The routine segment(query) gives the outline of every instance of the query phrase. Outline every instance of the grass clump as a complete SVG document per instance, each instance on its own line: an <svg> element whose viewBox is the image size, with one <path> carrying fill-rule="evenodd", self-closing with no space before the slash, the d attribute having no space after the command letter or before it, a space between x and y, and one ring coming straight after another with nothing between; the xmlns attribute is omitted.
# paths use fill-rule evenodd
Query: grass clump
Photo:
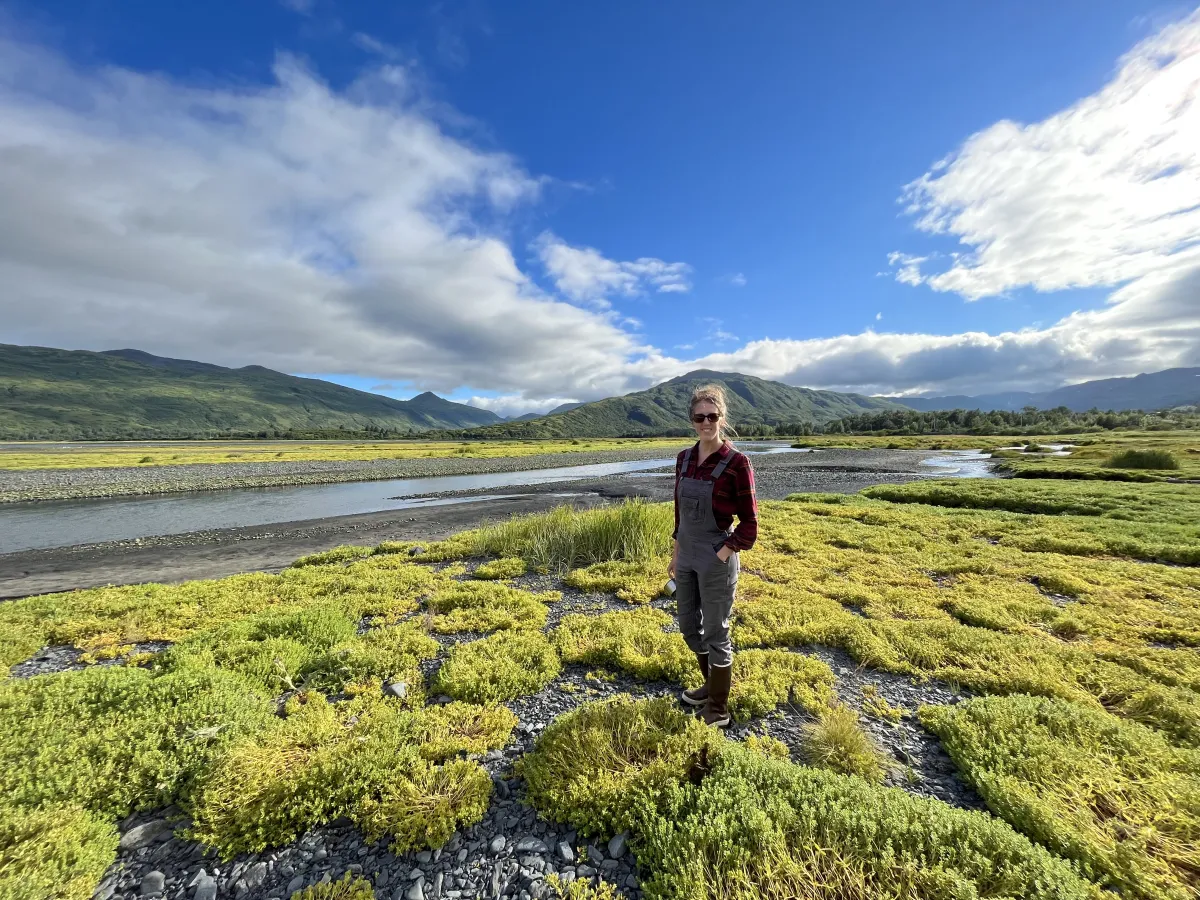
<svg viewBox="0 0 1200 900"><path fill-rule="evenodd" d="M1179 461L1170 451L1163 449L1149 449L1145 450L1129 449L1112 454L1105 460L1104 465L1109 468L1172 470L1181 468Z"/></svg>
<svg viewBox="0 0 1200 900"><path fill-rule="evenodd" d="M438 633L472 632L481 633L518 628L542 628L547 620L546 602L556 602L562 595L555 593L537 595L496 582L452 583L430 596L426 605L430 614L429 629Z"/></svg>
<svg viewBox="0 0 1200 900"><path fill-rule="evenodd" d="M1128 896L1140 898L1195 898L1200 885L1200 752L1175 748L1156 732L1106 713L1061 700L1026 696L978 698L952 707L924 707L920 713L921 723L938 735L968 782L980 793L992 811L1055 852L1076 861L1088 875Z"/></svg>
<svg viewBox="0 0 1200 900"><path fill-rule="evenodd" d="M669 504L652 504L635 498L620 504L579 511L563 506L547 512L518 517L468 533L468 541L472 555L484 555L504 558L518 556L538 571L562 571L613 560L638 561L658 557L670 552L674 512Z"/></svg>
<svg viewBox="0 0 1200 900"><path fill-rule="evenodd" d="M663 632L663 627L673 620L665 613L650 606L627 612L615 612L598 615L574 614L565 616L552 636L564 662L609 666L646 680L664 680L697 687L702 681L695 658L680 634Z"/></svg>
<svg viewBox="0 0 1200 900"><path fill-rule="evenodd" d="M525 561L519 557L506 557L481 564L472 572L472 577L481 580L501 580L514 578L524 575L527 567Z"/></svg>
<svg viewBox="0 0 1200 900"><path fill-rule="evenodd" d="M997 819L866 782L794 764L742 746L701 725L665 700L637 702L621 698L582 707L551 724L523 764L532 804L546 817L569 822L586 834L608 833L629 826L648 896L663 898L730 898L752 900L780 897L871 900L1022 897L1037 900L1085 900L1092 888L1065 863Z"/></svg>
<svg viewBox="0 0 1200 900"><path fill-rule="evenodd" d="M53 805L38 809L20 809L0 807L0 896L9 900L38 900L51 897L63 900L89 900L98 882L115 859L118 842L117 829L109 822L76 805Z"/></svg>
<svg viewBox="0 0 1200 900"><path fill-rule="evenodd" d="M451 649L435 680L434 689L460 700L476 703L487 703L508 700L540 690L560 673L561 667L556 650L540 631L513 631L498 633L482 639L458 645Z"/></svg>
<svg viewBox="0 0 1200 900"><path fill-rule="evenodd" d="M368 880L360 876L355 876L348 872L338 881L334 882L314 884L292 894L290 900L374 900L375 895L373 886Z"/></svg>
<svg viewBox="0 0 1200 900"><path fill-rule="evenodd" d="M816 721L805 725L803 735L802 756L811 765L846 775L856 775L873 782L881 782L886 773L885 758L874 742L861 726L854 711L846 706L832 705L820 710Z"/></svg>
<svg viewBox="0 0 1200 900"><path fill-rule="evenodd" d="M879 692L875 685L866 685L863 689L863 713L867 716L894 724L898 724L904 716L905 712L903 708L892 706Z"/></svg>

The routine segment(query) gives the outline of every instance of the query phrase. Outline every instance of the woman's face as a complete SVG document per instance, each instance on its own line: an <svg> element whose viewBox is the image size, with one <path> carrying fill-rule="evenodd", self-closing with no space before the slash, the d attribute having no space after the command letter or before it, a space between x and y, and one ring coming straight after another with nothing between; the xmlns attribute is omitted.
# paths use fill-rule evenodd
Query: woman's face
<svg viewBox="0 0 1200 900"><path fill-rule="evenodd" d="M716 440L719 434L720 418L714 421L710 418L718 414L716 406L711 401L699 401L692 410L692 424L695 431L701 440L711 441ZM694 421L698 415L706 415L705 419L700 422Z"/></svg>

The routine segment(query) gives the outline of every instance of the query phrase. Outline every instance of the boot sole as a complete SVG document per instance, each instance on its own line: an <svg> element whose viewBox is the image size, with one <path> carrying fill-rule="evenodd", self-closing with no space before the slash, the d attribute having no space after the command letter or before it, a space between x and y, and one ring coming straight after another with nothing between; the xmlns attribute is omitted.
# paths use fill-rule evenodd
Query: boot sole
<svg viewBox="0 0 1200 900"><path fill-rule="evenodd" d="M680 694L681 700L686 704L695 708L700 708L704 706L707 700L707 698L699 700L695 700L688 697L685 692Z"/></svg>
<svg viewBox="0 0 1200 900"><path fill-rule="evenodd" d="M711 722L706 722L706 724L720 728L727 728L731 723L731 717L728 716Z"/></svg>

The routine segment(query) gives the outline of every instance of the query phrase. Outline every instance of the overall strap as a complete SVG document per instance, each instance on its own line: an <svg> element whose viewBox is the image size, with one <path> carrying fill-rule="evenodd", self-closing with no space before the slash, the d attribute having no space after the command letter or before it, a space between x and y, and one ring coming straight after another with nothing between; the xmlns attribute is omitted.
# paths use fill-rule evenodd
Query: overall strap
<svg viewBox="0 0 1200 900"><path fill-rule="evenodd" d="M737 457L741 455L739 451L733 450L717 464L711 476L711 480L715 482L723 473L728 465Z"/></svg>
<svg viewBox="0 0 1200 900"><path fill-rule="evenodd" d="M687 477L687 473L691 458L693 448L689 446L686 450L683 457L680 473L680 477Z"/></svg>

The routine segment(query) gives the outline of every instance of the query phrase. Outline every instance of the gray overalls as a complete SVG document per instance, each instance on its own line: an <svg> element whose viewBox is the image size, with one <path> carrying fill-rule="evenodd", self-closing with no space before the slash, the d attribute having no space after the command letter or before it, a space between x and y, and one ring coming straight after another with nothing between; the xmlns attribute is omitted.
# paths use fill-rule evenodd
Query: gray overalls
<svg viewBox="0 0 1200 900"><path fill-rule="evenodd" d="M696 654L707 654L709 666L725 667L732 664L732 647L730 637L730 617L739 571L739 555L736 551L723 563L716 554L732 532L717 526L712 505L714 484L738 451L731 451L714 469L710 480L681 476L676 487L676 501L679 513L676 597L680 629L689 648ZM681 472L687 473L694 448L688 448L683 459Z"/></svg>

